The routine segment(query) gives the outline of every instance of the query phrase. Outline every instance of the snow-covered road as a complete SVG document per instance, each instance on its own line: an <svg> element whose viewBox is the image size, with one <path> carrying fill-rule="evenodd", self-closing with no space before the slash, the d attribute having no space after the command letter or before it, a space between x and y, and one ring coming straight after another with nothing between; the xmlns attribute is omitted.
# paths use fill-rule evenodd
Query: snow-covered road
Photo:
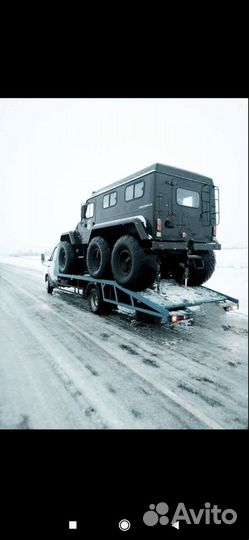
<svg viewBox="0 0 249 540"><path fill-rule="evenodd" d="M207 306L196 312L194 326L173 326L139 323L130 316L118 312L101 318L90 312L86 301L79 296L74 296L64 291L54 291L53 296L46 293L43 275L44 270L36 258L26 264L25 259L16 259L16 264L6 258L0 260L0 300L1 304L0 323L0 428L30 429L35 428L81 428L92 429L127 428L134 429L247 428L247 317L238 313L228 314L219 306Z"/></svg>

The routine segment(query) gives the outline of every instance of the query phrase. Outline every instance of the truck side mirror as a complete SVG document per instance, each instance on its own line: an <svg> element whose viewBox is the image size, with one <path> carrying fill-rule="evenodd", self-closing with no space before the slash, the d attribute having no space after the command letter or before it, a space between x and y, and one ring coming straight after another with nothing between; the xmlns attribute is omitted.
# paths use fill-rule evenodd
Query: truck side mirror
<svg viewBox="0 0 249 540"><path fill-rule="evenodd" d="M45 255L43 252L41 255L41 262L44 263L45 261Z"/></svg>
<svg viewBox="0 0 249 540"><path fill-rule="evenodd" d="M86 205L84 204L85 205L81 205L81 222L85 217Z"/></svg>

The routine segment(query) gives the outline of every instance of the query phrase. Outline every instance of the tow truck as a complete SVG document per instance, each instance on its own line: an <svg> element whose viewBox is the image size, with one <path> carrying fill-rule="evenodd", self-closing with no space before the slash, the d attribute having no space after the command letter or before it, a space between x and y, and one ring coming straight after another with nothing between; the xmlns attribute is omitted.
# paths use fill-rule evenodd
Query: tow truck
<svg viewBox="0 0 249 540"><path fill-rule="evenodd" d="M187 274L183 285L179 285L172 279L162 280L159 271L153 287L140 292L136 292L120 285L115 280L107 279L96 279L87 274L80 275L60 273L58 257L59 253L57 245L50 256L46 261L45 255L41 253L41 262L46 266L45 279L47 293L52 294L54 289L64 289L74 294L80 294L88 300L91 311L95 314L100 315L108 314L119 307L123 308L135 314L138 319L148 319L155 318L162 323L175 323L179 321L193 321L193 308L207 304L218 304L227 312L239 310L239 300L227 295L203 286L188 286L188 278Z"/></svg>

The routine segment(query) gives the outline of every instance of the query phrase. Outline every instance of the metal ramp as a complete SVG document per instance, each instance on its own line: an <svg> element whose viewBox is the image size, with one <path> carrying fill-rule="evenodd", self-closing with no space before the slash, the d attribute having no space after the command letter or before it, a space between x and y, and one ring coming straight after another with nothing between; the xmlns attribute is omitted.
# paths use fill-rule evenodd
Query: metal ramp
<svg viewBox="0 0 249 540"><path fill-rule="evenodd" d="M104 302L125 308L134 311L134 313L142 313L159 319L163 322L175 322L186 319L192 318L193 314L190 308L196 306L200 306L204 304L221 304L226 311L236 310L239 306L238 300L222 293L213 290L203 286L197 287L186 287L182 285L178 285L174 280L162 280L159 285L159 290L153 289L147 289L141 292L132 291L121 286L116 282L112 280L102 279L95 279L88 275L74 275L57 273L58 287L73 287L76 293L82 288L86 297L90 286L93 285L98 286L101 290Z"/></svg>

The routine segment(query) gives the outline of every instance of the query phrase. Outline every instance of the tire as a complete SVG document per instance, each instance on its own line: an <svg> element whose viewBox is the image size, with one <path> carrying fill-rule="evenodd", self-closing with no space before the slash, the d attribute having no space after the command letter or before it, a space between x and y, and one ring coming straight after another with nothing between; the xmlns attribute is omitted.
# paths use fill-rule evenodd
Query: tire
<svg viewBox="0 0 249 540"><path fill-rule="evenodd" d="M96 237L91 240L87 250L87 256L86 254L87 264L87 268L89 273L92 277L97 278L108 277L108 274L110 274L110 267L111 251L109 246L106 240L100 237Z"/></svg>
<svg viewBox="0 0 249 540"><path fill-rule="evenodd" d="M95 286L91 288L88 296L89 306L92 312L99 315L106 314L110 313L113 309L113 305L107 303L103 301L102 294L102 293L99 287Z"/></svg>
<svg viewBox="0 0 249 540"><path fill-rule="evenodd" d="M170 278L170 269L168 260L164 260L164 258L161 262L160 271L161 275L161 279L165 279Z"/></svg>
<svg viewBox="0 0 249 540"><path fill-rule="evenodd" d="M189 270L188 286L199 286L209 280L213 273L215 269L216 263L215 255L213 251L208 251L204 252L200 252L196 254L201 255L204 267L198 269L195 265L193 261L190 261ZM177 282L182 284L184 279L184 268L178 264L172 271L172 275Z"/></svg>
<svg viewBox="0 0 249 540"><path fill-rule="evenodd" d="M46 286L47 292L48 294L52 294L53 292L53 288L50 283L49 276L47 279L47 288Z"/></svg>
<svg viewBox="0 0 249 540"><path fill-rule="evenodd" d="M73 247L69 242L65 241L64 242L60 242L58 248L59 249L58 253L58 257L59 269L60 273L65 273L65 274L69 273L74 270L74 268L76 261L76 256Z"/></svg>
<svg viewBox="0 0 249 540"><path fill-rule="evenodd" d="M117 240L112 252L111 263L113 276L119 285L137 291L143 290L152 285L155 280L156 274L156 270L155 257L147 250L141 247L137 239L129 235L125 235Z"/></svg>

